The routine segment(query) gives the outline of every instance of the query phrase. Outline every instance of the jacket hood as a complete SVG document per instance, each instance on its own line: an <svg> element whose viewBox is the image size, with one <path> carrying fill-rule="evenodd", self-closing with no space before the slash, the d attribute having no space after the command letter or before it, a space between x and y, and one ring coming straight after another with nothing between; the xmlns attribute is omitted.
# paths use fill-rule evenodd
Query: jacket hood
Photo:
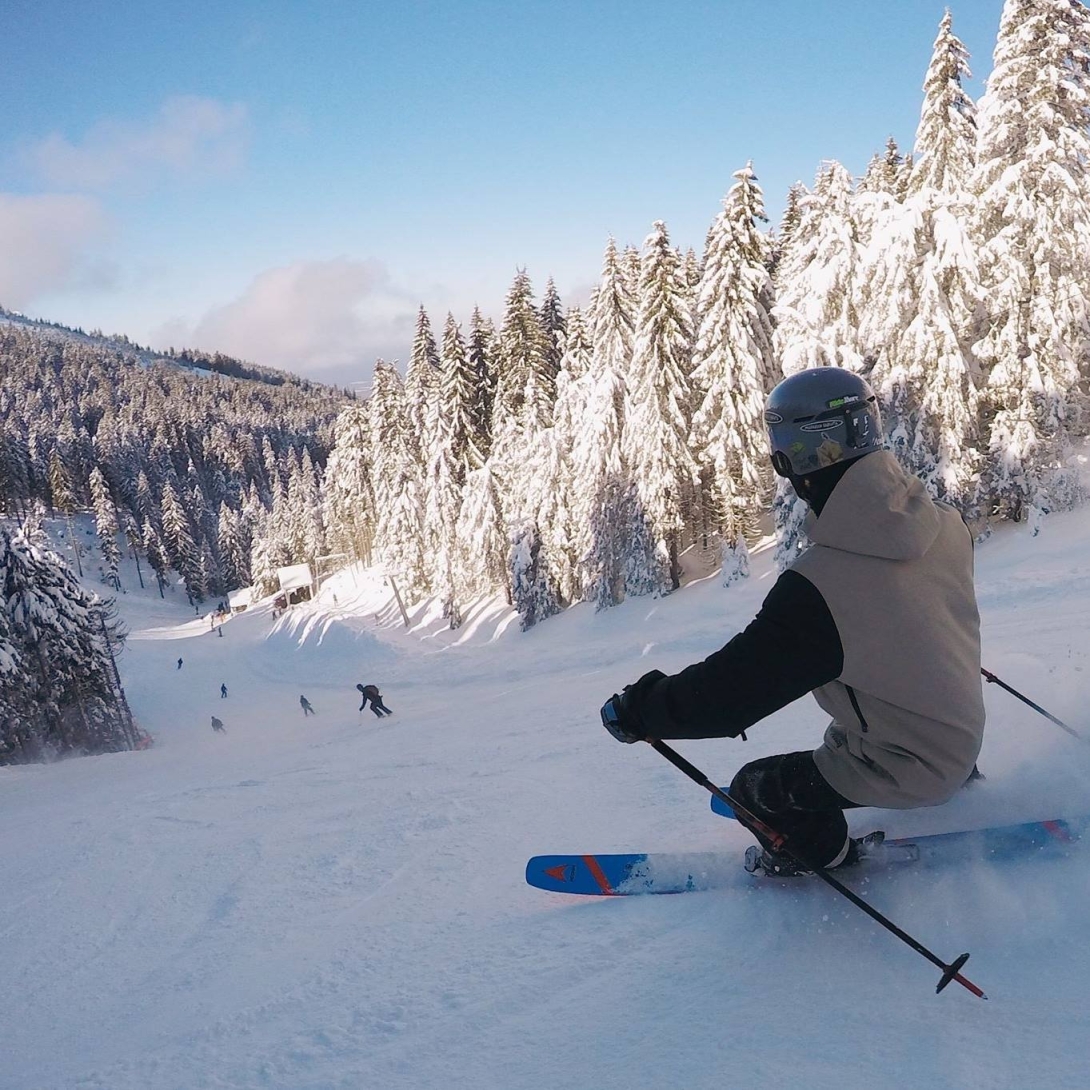
<svg viewBox="0 0 1090 1090"><path fill-rule="evenodd" d="M905 471L889 451L879 451L861 458L851 466L836 486L818 517L811 516L807 524L808 537L816 544L858 554L897 560L918 559L930 549L940 532L940 514L921 481Z"/></svg>

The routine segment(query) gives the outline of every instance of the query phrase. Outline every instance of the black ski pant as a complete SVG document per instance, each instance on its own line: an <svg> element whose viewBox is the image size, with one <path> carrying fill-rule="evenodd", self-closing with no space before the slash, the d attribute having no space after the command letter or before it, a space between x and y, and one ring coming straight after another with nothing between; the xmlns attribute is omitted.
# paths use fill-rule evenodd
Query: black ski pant
<svg viewBox="0 0 1090 1090"><path fill-rule="evenodd" d="M848 833L844 810L860 805L846 799L831 787L818 770L811 750L771 756L747 764L735 775L728 793L756 817L785 838L787 845L807 862L819 866L825 866L834 860L844 847ZM739 822L751 830L766 850L775 850L771 842L738 814Z"/></svg>
<svg viewBox="0 0 1090 1090"><path fill-rule="evenodd" d="M391 714L391 710L384 705L381 698L369 697L370 705L371 709L376 716L380 718L384 716Z"/></svg>

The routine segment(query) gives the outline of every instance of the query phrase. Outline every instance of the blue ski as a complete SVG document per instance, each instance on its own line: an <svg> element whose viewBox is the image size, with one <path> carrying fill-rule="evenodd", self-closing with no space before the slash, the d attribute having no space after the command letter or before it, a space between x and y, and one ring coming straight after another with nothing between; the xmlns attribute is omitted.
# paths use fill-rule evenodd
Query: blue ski
<svg viewBox="0 0 1090 1090"><path fill-rule="evenodd" d="M731 852L681 853L653 853L562 855L535 856L526 865L526 881L532 886L554 892L601 896L678 893L713 889L736 883L743 874L740 856ZM1040 858L1064 856L1090 827L1090 815L1071 819L1033 822L1010 826L935 834L875 842L860 865L837 873L845 878L871 872L873 867L897 863L947 864L1003 860L1031 856Z"/></svg>

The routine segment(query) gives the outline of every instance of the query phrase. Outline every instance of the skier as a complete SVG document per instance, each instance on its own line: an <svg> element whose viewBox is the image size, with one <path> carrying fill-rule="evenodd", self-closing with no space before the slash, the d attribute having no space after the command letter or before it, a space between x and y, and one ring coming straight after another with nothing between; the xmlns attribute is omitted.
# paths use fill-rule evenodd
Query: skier
<svg viewBox="0 0 1090 1090"><path fill-rule="evenodd" d="M221 687L220 691L221 699L226 698L228 694L228 690L225 683L221 683Z"/></svg>
<svg viewBox="0 0 1090 1090"><path fill-rule="evenodd" d="M177 661L177 669L180 670L183 664L183 660L180 656Z"/></svg>
<svg viewBox="0 0 1090 1090"><path fill-rule="evenodd" d="M301 694L299 700L302 709L304 713L304 718L311 714L315 714L314 710L310 703L305 696Z"/></svg>
<svg viewBox="0 0 1090 1090"><path fill-rule="evenodd" d="M984 728L978 613L973 583L973 544L970 532L954 508L931 500L921 482L906 472L881 444L881 422L874 393L864 379L843 369L822 367L785 378L768 397L765 414L775 470L811 509L806 530L813 544L777 580L752 623L718 652L670 677L654 669L613 698L612 715L603 707L603 722L617 740L734 737L809 691L832 720L816 751L779 754L748 763L735 776L728 792L810 864L830 868L859 861L859 842L849 837L843 809L864 806L910 808L945 803L973 774ZM787 877L809 870L751 826L762 847L747 851L748 870Z"/></svg>
<svg viewBox="0 0 1090 1090"><path fill-rule="evenodd" d="M223 722L215 716L211 716L211 725L214 732L220 732L225 733L225 728Z"/></svg>
<svg viewBox="0 0 1090 1090"><path fill-rule="evenodd" d="M392 715L393 711L384 705L378 687L370 683L365 686L361 683L355 687L363 694L363 699L359 710L362 712L370 700L371 709L377 717L381 718L385 715Z"/></svg>

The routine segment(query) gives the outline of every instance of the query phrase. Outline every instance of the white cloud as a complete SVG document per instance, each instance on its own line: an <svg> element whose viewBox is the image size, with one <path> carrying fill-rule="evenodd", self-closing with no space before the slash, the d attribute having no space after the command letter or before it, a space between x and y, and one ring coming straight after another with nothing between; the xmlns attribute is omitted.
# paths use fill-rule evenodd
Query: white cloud
<svg viewBox="0 0 1090 1090"><path fill-rule="evenodd" d="M330 382L339 383L368 379L375 358L402 355L410 344L416 316L417 303L391 285L385 266L379 261L341 258L323 261L303 261L261 272L238 299L210 311L192 327L184 328L174 321L158 331L156 340L227 354Z"/></svg>
<svg viewBox="0 0 1090 1090"><path fill-rule="evenodd" d="M98 202L85 196L48 194L27 196L0 193L0 304L13 309L23 309L37 297L48 292L89 283L101 286L102 269L87 264L87 249L108 231L109 221Z"/></svg>
<svg viewBox="0 0 1090 1090"><path fill-rule="evenodd" d="M228 174L238 169L244 160L249 137L248 111L244 105L195 96L168 97L152 120L142 125L110 119L97 122L75 143L55 132L23 150L21 157L25 165L47 185L61 189L105 190L117 184L155 180L162 175L194 177Z"/></svg>

